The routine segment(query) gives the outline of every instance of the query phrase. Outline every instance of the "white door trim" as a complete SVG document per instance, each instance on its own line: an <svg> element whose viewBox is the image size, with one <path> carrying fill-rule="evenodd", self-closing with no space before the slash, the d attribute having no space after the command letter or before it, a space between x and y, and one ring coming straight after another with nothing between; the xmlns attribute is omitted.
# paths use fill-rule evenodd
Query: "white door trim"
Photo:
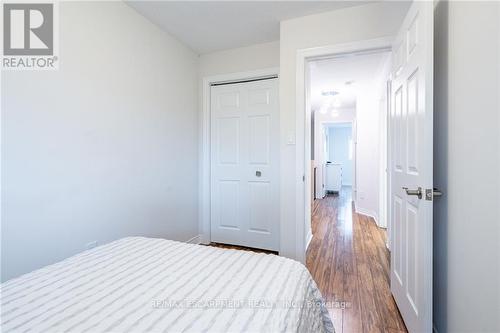
<svg viewBox="0 0 500 333"><path fill-rule="evenodd" d="M303 49L297 51L296 62L296 190L296 219L295 223L296 233L296 259L305 264L307 245L308 242L306 238L311 232L310 227L310 209L311 200L310 191L306 190L310 188L311 181L310 170L310 163L305 157L310 155L311 144L310 131L310 125L306 126L306 119L310 118L310 111L306 106L306 62L320 58L334 58L338 56L355 53L375 51L374 52L391 50L395 35L381 38L359 41L350 43L330 45L328 46ZM306 225L309 227L306 231Z"/></svg>
<svg viewBox="0 0 500 333"><path fill-rule="evenodd" d="M202 104L199 134L200 136L200 148L199 157L200 161L199 168L199 225L200 243L207 244L211 242L210 229L210 202L211 198L210 179L210 130L211 126L210 119L210 89L211 85L218 83L228 83L277 76L279 76L279 67L271 68L211 76L203 77L202 82Z"/></svg>

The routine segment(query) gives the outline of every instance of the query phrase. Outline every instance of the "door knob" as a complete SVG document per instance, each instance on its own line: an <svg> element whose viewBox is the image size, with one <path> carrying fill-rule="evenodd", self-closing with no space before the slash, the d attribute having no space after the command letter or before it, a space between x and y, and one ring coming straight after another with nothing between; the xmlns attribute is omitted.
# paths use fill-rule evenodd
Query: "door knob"
<svg viewBox="0 0 500 333"><path fill-rule="evenodd" d="M407 187L402 187L406 192L407 195L412 195L416 196L420 199L422 199L422 188L420 187L417 188L419 189L410 189Z"/></svg>

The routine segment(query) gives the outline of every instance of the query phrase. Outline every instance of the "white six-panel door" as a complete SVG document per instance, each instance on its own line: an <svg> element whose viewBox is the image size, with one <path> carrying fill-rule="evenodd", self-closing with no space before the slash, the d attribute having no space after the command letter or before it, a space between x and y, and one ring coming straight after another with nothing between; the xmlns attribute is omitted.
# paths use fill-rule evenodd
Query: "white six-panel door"
<svg viewBox="0 0 500 333"><path fill-rule="evenodd" d="M279 128L278 79L267 79L258 81L215 86L211 87L211 240L210 241L278 251L279 247L279 182Z"/></svg>
<svg viewBox="0 0 500 333"><path fill-rule="evenodd" d="M392 103L390 118L391 164L390 162L391 194L390 202L392 219L391 230L391 290L407 327L410 332L432 332L432 195L426 198L426 189L432 189L433 183L433 48L433 1L414 1L404 21L393 48L393 77L391 93ZM422 197L417 196L420 187Z"/></svg>

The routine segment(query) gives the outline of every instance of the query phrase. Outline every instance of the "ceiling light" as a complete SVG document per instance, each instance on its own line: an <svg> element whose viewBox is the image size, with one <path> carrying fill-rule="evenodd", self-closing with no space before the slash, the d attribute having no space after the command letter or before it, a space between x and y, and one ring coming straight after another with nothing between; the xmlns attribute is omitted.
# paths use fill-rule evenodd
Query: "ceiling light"
<svg viewBox="0 0 500 333"><path fill-rule="evenodd" d="M330 91L322 91L321 94L323 96L334 96L340 94L336 91L332 91L334 90Z"/></svg>

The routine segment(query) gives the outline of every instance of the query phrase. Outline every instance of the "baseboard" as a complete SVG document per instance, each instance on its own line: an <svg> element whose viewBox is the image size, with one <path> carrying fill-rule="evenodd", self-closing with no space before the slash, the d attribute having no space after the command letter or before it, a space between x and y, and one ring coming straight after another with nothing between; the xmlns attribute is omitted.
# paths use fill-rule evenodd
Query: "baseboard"
<svg viewBox="0 0 500 333"><path fill-rule="evenodd" d="M191 238L184 242L187 242L185 243L196 244L200 244L201 242L202 237L201 235L197 235L197 236Z"/></svg>
<svg viewBox="0 0 500 333"><path fill-rule="evenodd" d="M378 217L376 213L370 210L362 208L363 207L357 207L359 206L355 204L355 209L356 213L368 216L374 219L378 227L379 225Z"/></svg>

